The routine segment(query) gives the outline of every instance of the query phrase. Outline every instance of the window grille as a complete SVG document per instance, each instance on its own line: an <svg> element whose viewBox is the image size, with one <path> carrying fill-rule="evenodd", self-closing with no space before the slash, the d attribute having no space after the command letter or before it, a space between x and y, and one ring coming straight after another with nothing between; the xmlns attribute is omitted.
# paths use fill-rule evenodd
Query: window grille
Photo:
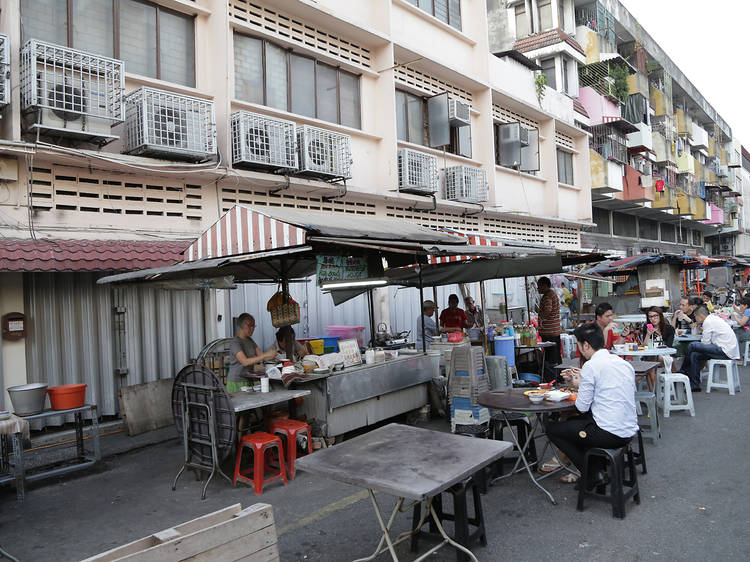
<svg viewBox="0 0 750 562"><path fill-rule="evenodd" d="M10 45L8 36L0 33L0 108L1 108L10 103L10 85L9 74L10 66L9 45Z"/></svg>

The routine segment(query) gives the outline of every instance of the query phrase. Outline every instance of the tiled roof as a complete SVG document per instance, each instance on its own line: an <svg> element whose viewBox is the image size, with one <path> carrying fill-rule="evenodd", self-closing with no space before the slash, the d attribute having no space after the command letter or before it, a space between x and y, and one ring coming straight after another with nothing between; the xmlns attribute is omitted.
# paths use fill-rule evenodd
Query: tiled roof
<svg viewBox="0 0 750 562"><path fill-rule="evenodd" d="M38 240L1 238L0 243L0 271L11 272L65 272L98 271L102 272L125 271L172 265L182 260L182 253L189 244L189 241L151 241L50 239Z"/></svg>
<svg viewBox="0 0 750 562"><path fill-rule="evenodd" d="M578 99L574 99L573 102L573 107L575 111L586 117L590 117L589 116L585 108Z"/></svg>
<svg viewBox="0 0 750 562"><path fill-rule="evenodd" d="M522 53L528 52L561 42L565 42L581 54L585 56L585 52L575 39L558 28L532 35L519 40L514 44L514 49Z"/></svg>

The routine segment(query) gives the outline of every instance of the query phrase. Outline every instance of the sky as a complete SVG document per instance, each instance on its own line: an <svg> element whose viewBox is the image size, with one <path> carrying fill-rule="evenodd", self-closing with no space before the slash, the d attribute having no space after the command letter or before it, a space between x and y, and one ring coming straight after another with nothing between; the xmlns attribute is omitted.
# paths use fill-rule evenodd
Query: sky
<svg viewBox="0 0 750 562"><path fill-rule="evenodd" d="M619 0L645 30L660 46L697 88L708 102L730 126L734 135L745 147L750 149L750 113L747 106L750 95L750 0Z"/></svg>

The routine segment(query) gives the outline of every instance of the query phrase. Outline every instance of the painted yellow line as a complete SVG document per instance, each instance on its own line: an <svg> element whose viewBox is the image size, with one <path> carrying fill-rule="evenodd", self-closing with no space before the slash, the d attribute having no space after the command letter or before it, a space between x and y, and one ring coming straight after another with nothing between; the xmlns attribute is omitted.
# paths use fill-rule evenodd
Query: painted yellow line
<svg viewBox="0 0 750 562"><path fill-rule="evenodd" d="M306 516L288 524L278 530L277 535L280 536L288 532L293 531L306 526L314 522L324 518L336 512L360 501L368 498L368 492L364 490L362 491L333 502L321 508Z"/></svg>

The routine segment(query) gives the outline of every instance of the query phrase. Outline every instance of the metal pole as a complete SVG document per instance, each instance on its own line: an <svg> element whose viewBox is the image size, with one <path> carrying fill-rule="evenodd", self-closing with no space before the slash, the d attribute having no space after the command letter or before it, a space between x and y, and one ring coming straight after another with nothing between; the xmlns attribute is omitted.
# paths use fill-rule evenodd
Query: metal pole
<svg viewBox="0 0 750 562"><path fill-rule="evenodd" d="M424 300L421 266L418 266L419 284L420 304L419 302L420 310L421 329L422 341L422 351L426 353L426 345L425 322L423 306Z"/></svg>
<svg viewBox="0 0 750 562"><path fill-rule="evenodd" d="M490 344L487 338L487 326L485 326L486 297L485 288L485 284L483 280L480 284L481 314L482 312L482 338L485 344L485 355L489 354L489 346Z"/></svg>
<svg viewBox="0 0 750 562"><path fill-rule="evenodd" d="M367 293L368 295L368 304L370 319L371 339L370 341L371 347L375 347L375 336L374 313L374 305L373 300L372 289L369 289Z"/></svg>
<svg viewBox="0 0 750 562"><path fill-rule="evenodd" d="M527 307L527 315L526 322L529 323L530 321L530 303L529 292L528 277L524 276L525 284L525 288Z"/></svg>
<svg viewBox="0 0 750 562"><path fill-rule="evenodd" d="M506 278L503 278L504 299L505 305L505 315L506 321L510 321L509 311L508 306L508 302L507 287Z"/></svg>
<svg viewBox="0 0 750 562"><path fill-rule="evenodd" d="M438 298L437 287L433 285L433 298L435 305L435 317L436 323L438 330L438 334L440 333L439 318L440 317L439 313Z"/></svg>

